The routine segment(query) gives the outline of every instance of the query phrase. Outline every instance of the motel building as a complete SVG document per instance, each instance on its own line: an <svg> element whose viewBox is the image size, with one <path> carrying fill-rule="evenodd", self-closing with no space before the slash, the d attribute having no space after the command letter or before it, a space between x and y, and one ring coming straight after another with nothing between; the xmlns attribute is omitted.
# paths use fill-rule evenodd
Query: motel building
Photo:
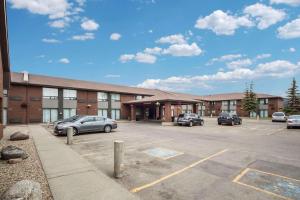
<svg viewBox="0 0 300 200"><path fill-rule="evenodd" d="M169 123L181 113L196 113L202 116L217 116L223 111L235 113L241 116L248 116L248 113L243 111L242 106L243 93L232 93L200 96L187 94L170 92L154 89L148 89L85 81L30 74L26 72L20 73L11 72L10 77L11 81L9 90L4 90L4 101L8 103L3 105L3 122L10 124L45 123L52 122L70 117L74 115L96 115L108 117L117 120L146 121L155 121L165 123ZM259 108L258 113L260 117L270 117L274 111L281 111L283 107L283 101L282 97L265 94L257 94L259 102ZM255 112L250 115L255 118Z"/></svg>

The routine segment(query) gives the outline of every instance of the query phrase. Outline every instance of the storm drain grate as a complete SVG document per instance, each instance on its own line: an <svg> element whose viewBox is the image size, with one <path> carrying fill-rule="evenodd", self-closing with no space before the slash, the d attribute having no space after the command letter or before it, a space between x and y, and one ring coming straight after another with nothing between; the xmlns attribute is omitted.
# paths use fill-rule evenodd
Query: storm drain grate
<svg viewBox="0 0 300 200"><path fill-rule="evenodd" d="M148 149L144 151L143 152L151 156L163 159L165 160L176 156L184 154L182 153L184 152L180 152L168 149L162 148L151 148L153 149Z"/></svg>

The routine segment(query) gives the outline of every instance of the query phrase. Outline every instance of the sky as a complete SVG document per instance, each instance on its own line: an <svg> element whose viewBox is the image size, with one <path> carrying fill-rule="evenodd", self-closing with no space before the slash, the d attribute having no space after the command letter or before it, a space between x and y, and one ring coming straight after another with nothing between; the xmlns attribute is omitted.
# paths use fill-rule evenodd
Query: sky
<svg viewBox="0 0 300 200"><path fill-rule="evenodd" d="M28 71L30 73L117 84L174 91L201 95L231 92L243 92L252 81L256 92L285 96L293 76L300 83L300 0L245 0L241 1L221 0L90 0L7 0L8 29L9 35L11 69L16 72Z"/></svg>

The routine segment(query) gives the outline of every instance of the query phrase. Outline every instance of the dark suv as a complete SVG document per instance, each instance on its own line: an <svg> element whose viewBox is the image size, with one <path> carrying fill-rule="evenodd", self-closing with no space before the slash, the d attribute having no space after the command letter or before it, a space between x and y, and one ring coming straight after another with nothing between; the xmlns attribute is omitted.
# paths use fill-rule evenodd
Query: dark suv
<svg viewBox="0 0 300 200"><path fill-rule="evenodd" d="M177 119L177 124L180 125L187 125L191 127L191 126L196 125L201 125L201 127L204 123L204 121L201 117L194 113L186 113L184 114L180 114Z"/></svg>
<svg viewBox="0 0 300 200"><path fill-rule="evenodd" d="M231 114L226 112L222 112L222 114L221 112L218 118L218 125L226 124L234 126L232 125L240 124L238 125L242 124L242 120L239 116L235 114Z"/></svg>

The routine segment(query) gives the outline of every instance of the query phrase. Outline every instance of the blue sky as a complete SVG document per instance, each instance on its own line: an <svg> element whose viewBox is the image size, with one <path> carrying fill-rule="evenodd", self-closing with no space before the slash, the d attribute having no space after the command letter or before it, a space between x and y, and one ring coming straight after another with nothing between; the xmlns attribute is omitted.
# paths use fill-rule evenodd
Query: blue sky
<svg viewBox="0 0 300 200"><path fill-rule="evenodd" d="M243 92L246 83L254 82L256 91L280 95L284 95L291 82L293 76L300 82L300 0L284 0L244 1L216 0L115 0L7 0L11 67L13 71L27 71L31 73L126 85L169 90L197 94L210 94L228 92Z"/></svg>

